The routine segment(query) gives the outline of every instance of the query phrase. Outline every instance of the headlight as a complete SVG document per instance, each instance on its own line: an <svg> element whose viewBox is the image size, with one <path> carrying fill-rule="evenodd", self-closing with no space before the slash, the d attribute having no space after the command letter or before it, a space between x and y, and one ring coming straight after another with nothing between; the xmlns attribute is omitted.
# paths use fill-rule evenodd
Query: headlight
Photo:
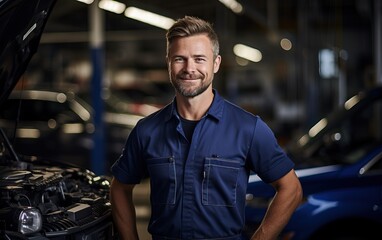
<svg viewBox="0 0 382 240"><path fill-rule="evenodd" d="M29 207L21 210L18 220L18 231L23 234L28 234L37 232L41 230L42 226L42 218L41 214L38 209L33 208Z"/></svg>
<svg viewBox="0 0 382 240"><path fill-rule="evenodd" d="M29 234L37 232L42 229L42 216L39 210L35 208L31 207L14 206L10 206L5 208L0 209L0 222L5 222L6 224L5 229L11 231L15 231L19 232L23 234Z"/></svg>

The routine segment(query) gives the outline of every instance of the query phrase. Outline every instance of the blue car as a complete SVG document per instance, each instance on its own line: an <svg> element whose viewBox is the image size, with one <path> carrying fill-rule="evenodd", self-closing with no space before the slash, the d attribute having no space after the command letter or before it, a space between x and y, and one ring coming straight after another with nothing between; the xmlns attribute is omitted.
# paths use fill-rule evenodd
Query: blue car
<svg viewBox="0 0 382 240"><path fill-rule="evenodd" d="M286 148L286 152L296 164L296 172L301 182L304 193L304 199L302 203L296 210L280 235L280 239L302 240L321 239L340 240L338 239L355 240L375 239L379 234L382 224L382 86L369 90L363 91L349 99L344 106L321 120L305 134L294 141ZM246 216L247 228L247 235L251 234L258 226L274 193L273 188L261 181L256 174L250 176L247 194Z"/></svg>

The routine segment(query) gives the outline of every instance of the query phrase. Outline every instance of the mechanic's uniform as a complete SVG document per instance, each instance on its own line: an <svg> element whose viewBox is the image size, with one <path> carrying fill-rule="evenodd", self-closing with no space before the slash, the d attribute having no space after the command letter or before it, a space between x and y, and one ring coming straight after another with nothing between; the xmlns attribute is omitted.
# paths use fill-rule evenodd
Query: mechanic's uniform
<svg viewBox="0 0 382 240"><path fill-rule="evenodd" d="M161 110L139 121L128 137L125 147L120 157L111 168L114 177L124 184L137 184L146 177L150 177L152 213L148 229L154 240L175 239L211 239L240 240L244 224L245 195L249 176L252 170L265 182L270 183L282 177L295 166L278 144L271 129L258 117L225 100L214 90L214 100L208 111L202 119L195 123L191 141L188 140L182 126L181 118L177 112L175 100Z"/></svg>

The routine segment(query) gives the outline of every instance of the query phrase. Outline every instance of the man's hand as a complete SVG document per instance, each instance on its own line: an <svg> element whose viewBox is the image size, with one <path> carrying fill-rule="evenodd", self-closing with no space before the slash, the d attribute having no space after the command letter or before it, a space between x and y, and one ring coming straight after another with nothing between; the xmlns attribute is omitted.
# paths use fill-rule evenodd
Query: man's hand
<svg viewBox="0 0 382 240"><path fill-rule="evenodd" d="M302 188L300 182L295 173L293 169L281 178L270 184L276 189L276 193L273 199L268 207L266 214L261 224L254 234L251 238L251 240L272 240L276 239L289 220L295 210L301 202L302 198Z"/></svg>

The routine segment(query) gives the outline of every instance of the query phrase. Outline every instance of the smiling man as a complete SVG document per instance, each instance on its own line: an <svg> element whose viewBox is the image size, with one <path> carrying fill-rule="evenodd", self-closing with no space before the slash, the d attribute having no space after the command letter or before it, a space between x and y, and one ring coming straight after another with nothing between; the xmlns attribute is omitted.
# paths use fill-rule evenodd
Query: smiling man
<svg viewBox="0 0 382 240"><path fill-rule="evenodd" d="M132 199L133 187L146 177L150 177L151 191L151 217L148 230L154 240L175 239L212 239L237 240L241 239L245 220L244 215L246 190L250 171L255 172L264 181L272 185L277 190L260 227L251 239L275 239L287 222L301 200L302 192L300 183L294 172L294 164L285 154L278 144L271 130L260 118L223 99L212 86L214 74L218 72L221 61L218 38L210 23L198 18L186 16L175 23L167 33L167 61L170 80L175 90L175 97L172 103L140 121L130 134L120 157L112 167L113 179L110 193L114 219L122 239L138 239L134 205Z"/></svg>

